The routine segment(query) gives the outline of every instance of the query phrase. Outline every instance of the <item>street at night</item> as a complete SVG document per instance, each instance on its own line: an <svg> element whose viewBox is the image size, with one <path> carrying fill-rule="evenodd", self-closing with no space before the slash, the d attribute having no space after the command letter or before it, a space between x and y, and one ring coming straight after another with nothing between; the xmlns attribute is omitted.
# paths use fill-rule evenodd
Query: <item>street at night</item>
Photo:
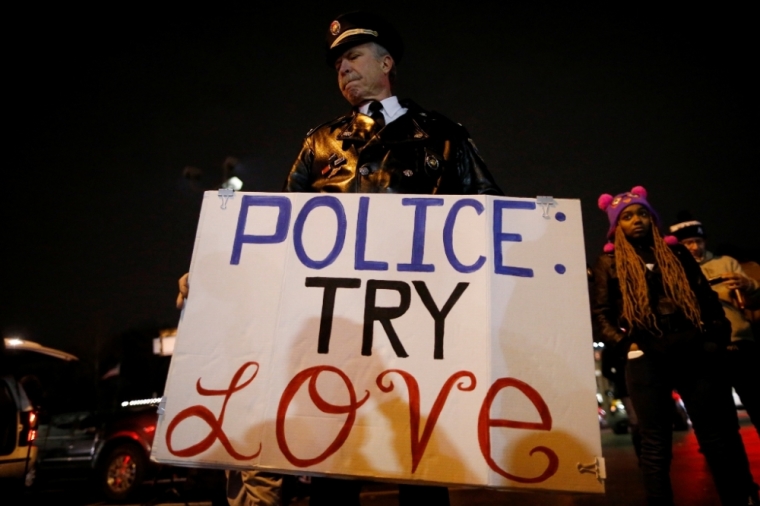
<svg viewBox="0 0 760 506"><path fill-rule="evenodd" d="M602 429L602 441L607 473L605 495L549 493L536 492L532 493L508 492L479 489L451 488L451 506L494 506L504 504L526 506L631 506L644 504L645 499L635 456L629 435L615 435L608 429ZM720 503L704 459L700 453L693 431L674 431L674 459L671 474L673 478L676 504L695 506L713 506ZM204 506L227 504L224 500L223 479L213 473L204 482L170 481L172 474L168 467L161 472L159 484L147 483L140 494L141 501L129 504L158 505L182 504ZM21 505L41 505L58 504L76 506L104 506L112 504L98 497L86 480L44 482L17 502ZM743 411L739 411L741 432L755 478L760 480L760 439ZM362 494L362 506L394 506L398 504L397 487L376 483L365 485ZM291 506L308 506L308 499L293 500Z"/></svg>
<svg viewBox="0 0 760 506"><path fill-rule="evenodd" d="M759 504L760 462L760 239L757 208L760 168L754 13L749 7L607 6L388 0L367 5L339 0L326 3L251 3L239 7L17 6L8 18L15 31L7 60L10 159L1 174L3 264L0 283L0 505L111 505L296 506L357 504L357 480L365 477L360 506L639 505L698 506ZM283 483L263 475L222 471L250 467L288 473ZM731 421L736 405L751 476ZM670 425L674 425L671 481L666 473ZM602 451L607 478L593 465Z"/></svg>

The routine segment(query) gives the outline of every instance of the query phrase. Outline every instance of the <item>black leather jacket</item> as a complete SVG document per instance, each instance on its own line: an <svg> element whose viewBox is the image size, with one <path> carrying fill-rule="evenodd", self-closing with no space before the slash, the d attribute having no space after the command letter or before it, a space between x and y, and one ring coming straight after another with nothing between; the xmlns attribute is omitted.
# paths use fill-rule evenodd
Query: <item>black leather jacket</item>
<svg viewBox="0 0 760 506"><path fill-rule="evenodd" d="M604 254L599 257L592 269L593 281L591 292L591 308L595 337L611 347L622 341L627 343L634 342L644 351L655 349L666 352L676 341L690 339L701 334L706 340L714 342L722 349L730 342L730 324L726 318L716 294L710 287L699 266L688 251L681 245L670 247L683 267L690 285L696 296L700 307L703 326L703 333L698 332L685 316L664 293L659 267L655 265L653 271L647 270L646 275L652 312L655 316L662 335L643 329L620 329L626 325L621 318L623 302L613 254Z"/></svg>
<svg viewBox="0 0 760 506"><path fill-rule="evenodd" d="M286 180L284 191L299 192L386 193L423 194L482 194L503 195L472 142L465 128L436 113L426 111L410 101L401 101L401 105L409 109L406 113L377 132L373 131L373 119L355 111L319 126L307 134L300 152Z"/></svg>

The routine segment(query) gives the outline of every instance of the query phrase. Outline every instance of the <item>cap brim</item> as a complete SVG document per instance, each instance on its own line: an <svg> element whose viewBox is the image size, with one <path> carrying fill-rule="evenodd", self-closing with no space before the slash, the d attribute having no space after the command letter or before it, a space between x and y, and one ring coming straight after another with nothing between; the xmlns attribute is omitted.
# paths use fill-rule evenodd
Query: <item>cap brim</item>
<svg viewBox="0 0 760 506"><path fill-rule="evenodd" d="M346 51L351 48L365 43L372 42L378 43L377 37L371 35L361 34L350 36L340 41L338 45L329 49L326 54L326 61L327 65L332 67L337 59Z"/></svg>

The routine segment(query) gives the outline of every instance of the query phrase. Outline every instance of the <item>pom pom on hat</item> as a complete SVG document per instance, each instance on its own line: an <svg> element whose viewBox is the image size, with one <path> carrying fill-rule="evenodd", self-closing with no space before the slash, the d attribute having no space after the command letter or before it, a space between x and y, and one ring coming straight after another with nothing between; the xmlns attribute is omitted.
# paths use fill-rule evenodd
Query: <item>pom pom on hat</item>
<svg viewBox="0 0 760 506"><path fill-rule="evenodd" d="M678 244L679 242L677 238L675 236L671 235L667 235L663 238L665 242L665 243L669 245L670 246L674 246Z"/></svg>
<svg viewBox="0 0 760 506"><path fill-rule="evenodd" d="M636 194L644 198L645 200L647 197L647 190L642 186L636 186L631 189L631 194Z"/></svg>
<svg viewBox="0 0 760 506"><path fill-rule="evenodd" d="M606 211L610 204L613 200L613 196L609 194L604 194L599 197L598 202L598 206L602 211Z"/></svg>
<svg viewBox="0 0 760 506"><path fill-rule="evenodd" d="M614 243L609 242L604 245L603 250L606 253L611 253L613 252L615 248Z"/></svg>

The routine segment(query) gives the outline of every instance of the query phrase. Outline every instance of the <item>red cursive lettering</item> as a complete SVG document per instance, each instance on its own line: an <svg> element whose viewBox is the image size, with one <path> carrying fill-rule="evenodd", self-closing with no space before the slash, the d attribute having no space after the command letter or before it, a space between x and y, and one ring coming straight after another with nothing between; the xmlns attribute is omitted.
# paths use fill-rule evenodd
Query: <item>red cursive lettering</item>
<svg viewBox="0 0 760 506"><path fill-rule="evenodd" d="M449 394L458 379L465 377L471 381L466 387L463 381L456 385L460 391L473 391L476 385L476 379L472 372L466 371L459 371L450 376L441 389L432 407L429 417L426 422L421 437L419 433L420 411L420 396L418 383L411 374L403 370L391 369L383 372L377 377L376 382L378 386L382 391L387 393L393 390L394 386L391 380L386 387L382 382L385 376L391 373L398 373L406 383L409 397L410 423L410 435L412 459L412 473L415 472L424 453L435 426Z"/></svg>
<svg viewBox="0 0 760 506"><path fill-rule="evenodd" d="M545 481L557 472L559 465L559 459L555 452L549 448L542 446L537 446L530 451L530 456L537 452L545 454L549 460L546 470L541 475L532 478L515 476L500 468L492 458L490 432L490 427L502 427L550 431L552 426L552 418L547 405L538 392L526 383L514 378L500 378L491 386L483 403L479 414L478 425L478 438L481 451L486 461L491 469L510 480L522 483L537 483ZM504 419L490 419L490 409L497 394L503 389L513 387L517 389L529 399L537 410L541 418L541 422L527 422Z"/></svg>
<svg viewBox="0 0 760 506"><path fill-rule="evenodd" d="M257 452L251 455L245 455L238 452L234 449L222 428L226 407L232 394L244 388L252 382L259 370L259 365L255 362L246 362L236 372L230 382L229 387L225 390L214 390L202 388L199 377L196 384L196 391L203 396L225 396L218 420L208 408L200 405L192 406L181 411L172 419L168 426L165 439L169 452L178 457L192 457L208 449L218 439L228 454L237 460L249 460L257 457L261 451L261 442ZM199 418L208 424L210 431L208 435L199 442L187 448L179 450L174 449L171 440L173 432L182 421L193 417ZM243 383L239 383L244 373L251 366L257 366L250 378Z"/></svg>
<svg viewBox="0 0 760 506"><path fill-rule="evenodd" d="M276 425L276 437L280 450L290 463L298 467L307 467L322 462L341 448L347 439L355 421L357 411L369 398L368 390L362 400L357 401L356 394L352 383L348 376L339 369L331 366L316 366L304 370L296 375L287 386L283 393L278 407ZM308 393L312 401L320 411L330 414L348 414L347 418L337 436L324 452L316 457L308 459L302 459L295 456L288 447L285 434L285 421L288 408L293 398L303 384L309 379ZM337 374L343 380L349 395L349 402L345 405L338 405L332 404L323 399L319 393L316 386L318 376L325 371Z"/></svg>

